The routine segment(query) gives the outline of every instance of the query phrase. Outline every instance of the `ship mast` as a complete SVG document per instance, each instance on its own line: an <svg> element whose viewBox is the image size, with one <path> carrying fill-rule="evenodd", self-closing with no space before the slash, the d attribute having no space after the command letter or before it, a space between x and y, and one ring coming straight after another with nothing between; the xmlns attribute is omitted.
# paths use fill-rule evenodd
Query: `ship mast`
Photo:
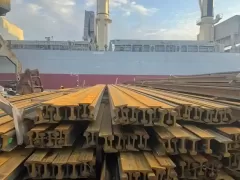
<svg viewBox="0 0 240 180"><path fill-rule="evenodd" d="M96 28L97 40L98 50L103 51L104 51L107 49L108 43L108 23L109 25L112 21L109 16L109 0L97 0L97 13L96 24Z"/></svg>
<svg viewBox="0 0 240 180"><path fill-rule="evenodd" d="M216 18L214 18L214 6L213 8L214 3L213 0L199 0L199 4L201 15L201 19L197 21L197 25L201 26L200 27L200 31L198 35L198 40L202 40L211 42L214 41L214 25L219 22L222 18L222 17L220 14L216 15Z"/></svg>

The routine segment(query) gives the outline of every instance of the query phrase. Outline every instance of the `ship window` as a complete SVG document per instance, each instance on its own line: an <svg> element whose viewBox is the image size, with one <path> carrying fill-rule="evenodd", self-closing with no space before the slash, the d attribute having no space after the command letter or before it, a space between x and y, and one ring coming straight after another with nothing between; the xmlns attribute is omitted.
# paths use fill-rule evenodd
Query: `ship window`
<svg viewBox="0 0 240 180"><path fill-rule="evenodd" d="M208 46L199 46L199 52L208 52Z"/></svg>
<svg viewBox="0 0 240 180"><path fill-rule="evenodd" d="M180 49L178 45L176 48L176 52L179 52Z"/></svg>
<svg viewBox="0 0 240 180"><path fill-rule="evenodd" d="M155 47L155 51L158 52L165 52L165 45L156 45Z"/></svg>
<svg viewBox="0 0 240 180"><path fill-rule="evenodd" d="M135 52L142 52L142 45L133 45L132 51Z"/></svg>
<svg viewBox="0 0 240 180"><path fill-rule="evenodd" d="M115 47L114 51L120 51L120 46L119 45L115 45Z"/></svg>
<svg viewBox="0 0 240 180"><path fill-rule="evenodd" d="M175 46L173 45L167 45L166 48L166 52L175 52Z"/></svg>
<svg viewBox="0 0 240 180"><path fill-rule="evenodd" d="M188 46L185 45L181 46L181 52L187 52L187 47Z"/></svg>
<svg viewBox="0 0 240 180"><path fill-rule="evenodd" d="M143 48L143 52L149 52L150 50L150 46L148 45L144 45Z"/></svg>
<svg viewBox="0 0 240 180"><path fill-rule="evenodd" d="M188 52L198 52L198 46L196 45L189 45L188 48Z"/></svg>
<svg viewBox="0 0 240 180"><path fill-rule="evenodd" d="M200 46L199 48L199 52L214 52L215 51L215 47L213 46Z"/></svg>
<svg viewBox="0 0 240 180"><path fill-rule="evenodd" d="M215 47L212 46L212 47L207 48L209 49L209 52L215 52Z"/></svg>
<svg viewBox="0 0 240 180"><path fill-rule="evenodd" d="M125 51L131 51L132 49L131 45L126 45L125 47Z"/></svg>
<svg viewBox="0 0 240 180"><path fill-rule="evenodd" d="M151 46L151 52L154 52L154 46Z"/></svg>

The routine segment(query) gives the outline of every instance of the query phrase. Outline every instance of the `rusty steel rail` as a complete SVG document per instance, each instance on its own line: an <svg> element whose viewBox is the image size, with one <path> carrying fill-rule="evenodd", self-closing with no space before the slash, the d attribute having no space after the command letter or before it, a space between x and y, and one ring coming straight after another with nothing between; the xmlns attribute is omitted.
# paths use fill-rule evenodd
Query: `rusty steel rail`
<svg viewBox="0 0 240 180"><path fill-rule="evenodd" d="M211 124L230 124L236 121L236 119L233 115L231 107L228 105L223 105L223 104L210 101L203 99L199 99L180 95L169 92L162 91L143 88L129 87L130 88L134 88L135 90L142 91L146 93L151 94L156 97L158 97L171 102L181 105L181 109L178 110L179 114L179 118L177 119L182 119L187 121L202 122L200 123Z"/></svg>
<svg viewBox="0 0 240 180"><path fill-rule="evenodd" d="M48 100L53 99L58 97L63 96L63 93L52 93L50 94L42 92L42 94L40 93L38 93L38 96L34 97L35 96L31 96L31 98L27 99L22 98L22 96L17 97L21 100L13 101L12 104L14 105L18 108L24 109L26 113L27 112L31 111L35 108L39 106L40 106L40 102L45 101L43 100ZM0 117L2 117L6 115L6 113L0 109ZM23 96L25 96L24 94Z"/></svg>
<svg viewBox="0 0 240 180"><path fill-rule="evenodd" d="M10 116L2 116L4 117L0 117L0 137L1 143L0 150L3 151L7 151L7 152L12 150L17 147L17 142L16 133L14 125L13 120ZM24 127L28 130L33 127L33 121L29 120L25 119L27 120L24 120Z"/></svg>
<svg viewBox="0 0 240 180"><path fill-rule="evenodd" d="M100 180L111 180L111 177L109 169L106 162L106 157L104 157L103 163L102 167L101 172Z"/></svg>
<svg viewBox="0 0 240 180"><path fill-rule="evenodd" d="M167 127L169 128L161 127L154 127L154 130L159 140L164 146L168 154L174 155L179 154L185 154L188 152L193 155L196 155L198 152L198 145L201 139L192 133L186 130L179 126L177 127Z"/></svg>
<svg viewBox="0 0 240 180"><path fill-rule="evenodd" d="M203 149L206 154L212 154L211 143L211 139L212 141L215 137L214 135L210 133L195 126L191 125L184 125L184 128L188 130L196 135L202 139L202 144L203 142L202 147Z"/></svg>
<svg viewBox="0 0 240 180"><path fill-rule="evenodd" d="M103 118L104 110L106 105L102 103L100 106L100 107L96 120L90 123L84 133L84 136L86 140L85 142L86 142L84 146L85 147L87 148L92 147L96 147L98 143L99 132L100 130Z"/></svg>
<svg viewBox="0 0 240 180"><path fill-rule="evenodd" d="M177 175L174 169L176 167L169 157L165 156L157 156L149 152L121 152L119 156L119 169L120 179L137 179L142 178L140 179L156 180L158 179L163 180L163 178L168 178L172 179L177 177Z"/></svg>
<svg viewBox="0 0 240 180"><path fill-rule="evenodd" d="M20 95L7 98L9 101L9 102L13 103L19 101L26 100L34 98L43 96L48 95L54 94L57 92L51 92L43 91L45 92L35 93L24 95Z"/></svg>
<svg viewBox="0 0 240 180"><path fill-rule="evenodd" d="M54 93L35 96L28 96L24 99L16 98L13 103L20 108L29 108L34 110L27 113L25 117L26 121L29 125L27 144L25 151L29 151L33 148L38 148L33 154L29 153L24 164L31 179L77 179L82 178L119 179L112 176L115 172L120 179L125 180L141 179L148 180L205 179L217 179L220 173L229 178L225 170L230 170L236 173L240 171L240 129L238 125L226 125L233 122L231 105L238 106L240 102L219 103L209 97L203 98L199 95L192 95L125 85L109 85L106 90L104 85L99 85L88 88L80 89L59 90ZM2 150L9 151L11 157L16 157L10 151L16 147L15 131L12 118L3 114L0 118L0 133ZM0 180L5 171L10 172L4 164L8 161L6 157L1 158L4 153L0 153ZM101 175L97 173L96 169L103 171ZM111 160L110 167L106 159ZM5 169L1 172L2 165ZM102 158L103 152L106 158ZM21 157L21 153L16 159Z"/></svg>
<svg viewBox="0 0 240 180"><path fill-rule="evenodd" d="M99 133L99 138L102 138L104 141L103 149L105 153L113 153L117 152L113 140L114 142L114 137L112 127L112 121L111 112L109 104L107 105L106 105L103 113L103 117Z"/></svg>
<svg viewBox="0 0 240 180"><path fill-rule="evenodd" d="M153 151L154 151L158 154L163 155L164 151L171 155L184 154L188 153L191 155L196 155L200 153L212 154L219 159L226 157L230 157L230 151L239 149L239 140L237 140L239 132L233 136L228 137L228 135L221 134L217 129L202 128L192 125L183 125L183 128L179 125L175 127L153 127L152 129L148 129L148 132L151 137L149 141L154 142L153 145L150 142L149 144ZM224 130L224 128L230 128L228 127L223 127L220 129ZM156 151L156 146L158 147Z"/></svg>
<svg viewBox="0 0 240 180"><path fill-rule="evenodd" d="M148 145L149 136L145 129L143 127L137 126L124 126L114 125L113 128L114 140L115 146L118 151L137 151L142 150L149 151L150 149Z"/></svg>
<svg viewBox="0 0 240 180"><path fill-rule="evenodd" d="M222 166L221 162L216 159L209 156L204 155L206 156L199 155L195 156L185 155L179 155L175 160L176 164L178 165L178 169L179 175L181 179L215 179L218 175L219 170L223 167Z"/></svg>
<svg viewBox="0 0 240 180"><path fill-rule="evenodd" d="M205 100L209 102L216 103L221 105L230 107L231 111L231 115L230 116L231 118L229 122L223 122L226 124L230 124L235 122L233 121L239 121L240 111L240 103L238 101L234 101L228 100L224 98L223 99L214 97L210 97L202 95L196 95L184 93L168 91L163 90L165 91L162 92L170 93L176 95L178 95L184 97L190 97L196 99Z"/></svg>
<svg viewBox="0 0 240 180"><path fill-rule="evenodd" d="M229 147L233 142L233 140L213 130L209 129L203 129L206 131L210 133L215 136L214 141L211 142L211 149L215 150L214 151L214 154L220 157L222 156L223 157L230 157Z"/></svg>
<svg viewBox="0 0 240 180"><path fill-rule="evenodd" d="M17 142L16 133L13 121L11 121L9 122L4 124L0 126L0 130L1 144L0 150L3 151L7 152L11 151L17 147ZM34 125L32 120L30 120L26 119L25 121L24 119L24 126L26 129L26 131L30 130L33 126Z"/></svg>
<svg viewBox="0 0 240 180"><path fill-rule="evenodd" d="M163 125L174 126L176 122L177 114L173 106L156 100L152 98L143 95L122 87L118 86L109 85L108 87L110 102L111 109L112 109L111 113L114 124L131 124L138 125L153 126L154 124L159 125Z"/></svg>
<svg viewBox="0 0 240 180"><path fill-rule="evenodd" d="M26 148L59 148L71 146L72 146L78 137L79 139L81 134L82 135L86 128L86 124L83 124L79 125L70 123L66 124L67 123L62 123L58 125L52 124L42 124L38 125L33 128L27 133L28 139Z"/></svg>
<svg viewBox="0 0 240 180"><path fill-rule="evenodd" d="M240 171L240 152L238 151L233 151L230 156L231 157L223 158L222 162L223 161L224 166L234 171Z"/></svg>
<svg viewBox="0 0 240 180"><path fill-rule="evenodd" d="M240 88L234 87L225 87L207 86L203 86L197 85L199 86L193 85L170 84L153 84L149 86L156 88L168 90L181 92L199 94L206 95L216 97L226 98L236 100L240 100L239 89ZM149 87L148 85L147 85L142 85L140 86Z"/></svg>
<svg viewBox="0 0 240 180"><path fill-rule="evenodd" d="M197 108L200 106L193 103L177 99L162 95L156 91L150 89L146 89L137 87L129 86L123 86L125 87L135 91L152 97L157 98L156 100L164 102L169 104L175 107L176 112L177 110L178 116L177 114L177 119L181 119L192 120L190 119L194 117L191 117L191 111L196 109L193 108Z"/></svg>
<svg viewBox="0 0 240 180"><path fill-rule="evenodd" d="M29 95L17 96L12 102L17 108L24 109L24 116L23 118L25 119L24 124L25 129L26 127L26 131L30 130L33 126L33 120L35 119L35 115L34 112L39 105L43 100L47 100L55 98L61 96L63 96L63 93L47 93L41 92L43 93L36 93L37 96ZM11 116L7 115L1 110L0 111L0 129L1 147L0 149L3 151L10 151L16 147L17 146L16 139L16 133L14 125L13 119ZM29 97L29 99L24 99L25 96Z"/></svg>
<svg viewBox="0 0 240 180"><path fill-rule="evenodd" d="M23 163L31 154L33 150L29 149L28 150L24 149L20 149L22 150L14 150L10 152L5 152L0 154L0 179L3 180L12 180L17 178L24 169Z"/></svg>
<svg viewBox="0 0 240 180"><path fill-rule="evenodd" d="M62 120L88 120L92 121L96 120L104 90L105 90L105 85L97 85L89 88L83 89L82 89L74 93L71 93L67 95L48 101L41 103L42 107L37 110L38 116L38 117L35 122L36 124L43 123L57 123Z"/></svg>
<svg viewBox="0 0 240 180"><path fill-rule="evenodd" d="M218 173L218 175L216 179L217 180L234 180L233 177L232 177L225 172L225 171L221 169Z"/></svg>
<svg viewBox="0 0 240 180"><path fill-rule="evenodd" d="M228 149L229 150L234 151L239 150L240 146L240 128L238 127L219 127L215 129L219 132L217 133L219 133L228 138L232 140L232 141L227 144L229 144Z"/></svg>
<svg viewBox="0 0 240 180"><path fill-rule="evenodd" d="M70 148L51 151L47 150L38 150L33 153L25 162L30 178L37 179L61 179L68 178L66 179L88 178L95 178L96 176L95 163L96 165L96 156L94 150L90 149L85 150L78 147L74 149Z"/></svg>
<svg viewBox="0 0 240 180"><path fill-rule="evenodd" d="M72 93L70 92L75 92L79 90L78 88L70 88L68 89L63 89L52 91L46 91L38 93L33 93L25 95L19 95L7 98L9 102L13 103L13 104L19 101L30 100L37 98L45 97L50 96L56 94L63 94L61 95Z"/></svg>
<svg viewBox="0 0 240 180"><path fill-rule="evenodd" d="M177 154L184 154L188 152L192 155L196 155L197 154L199 150L198 147L200 146L201 138L187 130L182 128L179 126L177 127L167 127L169 128L161 127L154 127L154 130L156 135L158 139L164 146L164 148L168 154L176 155Z"/></svg>

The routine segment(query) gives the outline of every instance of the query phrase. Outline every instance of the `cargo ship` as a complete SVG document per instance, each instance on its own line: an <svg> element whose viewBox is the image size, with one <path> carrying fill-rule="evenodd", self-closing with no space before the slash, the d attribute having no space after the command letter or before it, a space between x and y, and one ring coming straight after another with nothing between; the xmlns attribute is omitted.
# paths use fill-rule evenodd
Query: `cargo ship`
<svg viewBox="0 0 240 180"><path fill-rule="evenodd" d="M112 40L108 43L108 24L112 22L109 16L109 11L108 0L99 0L97 6L97 18L94 17L94 13L85 11L84 41L54 41L49 38L45 41L28 41L10 40L6 42L7 46L15 55L21 64L21 70L32 69L38 69L41 75L42 82L45 89L54 89L62 86L66 87L85 86L89 86L101 83L108 84L120 83L142 79L148 79L159 78L174 75L187 75L213 73L231 71L239 71L240 65L240 57L239 53L224 53L224 49L223 45L213 39L213 25L221 20L221 16L217 15L215 20L213 16L213 1L203 0L200 3L201 15L201 20L196 23L200 26L200 32L198 36L198 41L182 41L150 40ZM0 63L0 81L16 79L16 74L19 73L19 69L14 62L2 57ZM95 28L95 19L97 28Z"/></svg>
<svg viewBox="0 0 240 180"><path fill-rule="evenodd" d="M14 49L13 51L21 61L23 70L28 69L37 69L40 71L41 77L44 87L50 89L59 88L61 85L67 87L84 86L88 86L101 83L108 84L122 83L128 81L133 81L139 79L159 78L171 75L185 75L198 74L213 73L231 71L238 71L240 67L240 55L232 53L223 53L179 52L140 52L104 52L80 51L58 50L33 50L23 49L19 50ZM1 73L0 80L14 80L16 70L14 64L7 60L1 62L0 71Z"/></svg>

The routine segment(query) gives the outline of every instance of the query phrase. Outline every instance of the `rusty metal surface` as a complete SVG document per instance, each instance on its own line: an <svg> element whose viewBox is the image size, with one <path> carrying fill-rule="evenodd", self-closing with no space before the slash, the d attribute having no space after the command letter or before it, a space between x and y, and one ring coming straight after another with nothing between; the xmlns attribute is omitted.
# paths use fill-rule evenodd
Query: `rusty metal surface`
<svg viewBox="0 0 240 180"><path fill-rule="evenodd" d="M211 144L211 140L215 138L215 136L213 134L209 133L206 131L199 128L195 126L189 125L185 125L184 128L185 128L199 137L203 140L203 147L204 151L206 154L210 154L212 153Z"/></svg>
<svg viewBox="0 0 240 180"><path fill-rule="evenodd" d="M221 179L220 175L229 180L240 172L240 155L239 151L240 145L240 130L237 122L232 120L232 105L237 107L240 103L227 100L216 101L213 97L204 97L200 95L189 95L185 93L178 93L167 91L150 89L133 86L119 85L109 85L106 90L103 84L97 86L81 89L60 90L35 96L27 94L24 98L18 97L12 101L19 107L33 107L42 106L36 111L27 114L26 118L35 120L35 126L28 131L27 148L38 148L24 163L30 179L73 179L84 178L113 179L132 180L138 179L149 180L206 179ZM0 119L0 135L2 139L2 150L10 151L16 147L15 140L15 132L11 117L3 115ZM108 161L104 160L107 156L116 158L110 158L116 170L112 171ZM0 155L0 169L8 160ZM101 175L97 176L96 166L102 163L99 169ZM105 158L95 160L105 152ZM9 139L13 140L10 144Z"/></svg>
<svg viewBox="0 0 240 180"><path fill-rule="evenodd" d="M176 84L151 84L150 86L154 87L157 88L169 90L182 92L189 93L202 94L210 96L219 97L223 97L236 100L240 100L239 89L238 87L224 87L208 86L194 85ZM140 85L143 86L149 86L149 85L144 84L146 85Z"/></svg>
<svg viewBox="0 0 240 180"><path fill-rule="evenodd" d="M149 151L150 149L148 145L148 142L150 137L144 128L139 126L125 126L115 125L113 126L114 142L115 146L118 151L138 151L140 150Z"/></svg>
<svg viewBox="0 0 240 180"><path fill-rule="evenodd" d="M110 110L110 106L108 105L106 105L103 113L103 117L99 133L99 137L103 139L104 141L103 149L105 153L112 153L117 152L117 151L114 145L114 137L112 129L112 120Z"/></svg>
<svg viewBox="0 0 240 180"><path fill-rule="evenodd" d="M219 161L215 158L209 156L203 155L205 156L199 155L195 156L185 155L178 155L174 160L176 163L178 167L177 169L179 174L180 179L216 179L216 178L218 175L219 170L222 168L222 165L220 161Z"/></svg>
<svg viewBox="0 0 240 180"><path fill-rule="evenodd" d="M129 124L138 125L153 126L154 124L159 125L164 125L174 126L176 123L177 113L175 110L175 106L170 105L164 102L159 101L154 99L121 86L117 86L109 85L108 88L109 93L112 112L112 119L115 124Z"/></svg>
<svg viewBox="0 0 240 180"><path fill-rule="evenodd" d="M59 148L72 146L76 140L76 139L80 139L81 136L84 132L87 126L87 124L80 124L80 125L69 123L62 123L58 125L52 124L43 124L37 125L28 132L27 135L28 139L26 148Z"/></svg>
<svg viewBox="0 0 240 180"><path fill-rule="evenodd" d="M240 152L238 151L232 151L230 157L223 158L222 163L223 161L224 166L234 171L238 171L239 173L240 169Z"/></svg>
<svg viewBox="0 0 240 180"><path fill-rule="evenodd" d="M158 178L149 164L143 153L138 152L132 153L126 152L122 152L124 153L120 153L119 159L120 163L119 165L121 170L120 175L121 179L126 179L127 176L128 178L129 179L137 179L141 178L146 179L156 179Z"/></svg>
<svg viewBox="0 0 240 180"><path fill-rule="evenodd" d="M100 180L111 180L111 177L108 166L107 167L106 156L103 161L103 165L102 166Z"/></svg>
<svg viewBox="0 0 240 180"><path fill-rule="evenodd" d="M22 149L20 150L15 150L11 152L5 152L0 154L0 179L3 180L14 180L21 172L24 169L23 162L31 155L32 151L33 150L28 150Z"/></svg>
<svg viewBox="0 0 240 180"><path fill-rule="evenodd" d="M38 116L38 117L35 122L36 124L43 123L57 123L62 120L92 120L92 121L96 120L97 116L100 106L101 98L102 98L105 87L105 85L97 85L92 87L78 90L77 92L71 93L67 95L47 101L41 103L42 107L37 110Z"/></svg>
<svg viewBox="0 0 240 180"><path fill-rule="evenodd" d="M38 150L31 155L25 162L25 165L27 168L29 176L34 179L61 179L65 178L69 179L84 178L95 178L96 174L95 170L96 158L94 150L90 149L87 150L77 147L75 148L68 148L57 150L52 151L48 150Z"/></svg>
<svg viewBox="0 0 240 180"><path fill-rule="evenodd" d="M160 97L162 99L181 105L179 108L178 113L179 118L178 119L188 120L196 122L201 122L207 124L230 124L237 120L235 118L233 115L237 112L233 113L231 108L229 105L225 105L221 103L215 102L210 101L205 99L201 99L193 97L183 96L179 94L175 94L170 92L153 90L139 87L138 88L134 87L136 89L139 91L144 91L145 93L152 94L156 97Z"/></svg>
<svg viewBox="0 0 240 180"><path fill-rule="evenodd" d="M25 122L24 120L24 124L25 126L27 131L31 129L33 126L33 121L29 120L31 119L36 119L34 118L36 117L31 115L39 105L39 100L36 101L37 98L42 98L46 100L52 99L63 95L63 93L60 93L56 91L57 92L48 92L36 93L32 94L13 97L8 99L12 103L18 108L24 109L24 118L26 118ZM2 144L1 146L1 150L4 151L10 151L16 147L17 146L16 141L16 133L14 129L14 125L12 116L6 115L1 109L0 111L0 136Z"/></svg>
<svg viewBox="0 0 240 180"><path fill-rule="evenodd" d="M98 137L102 122L104 111L106 105L102 103L100 106L98 114L96 120L90 123L84 133L84 136L86 140L85 142L87 143L84 145L86 148L92 147L96 147L96 146L98 143Z"/></svg>
<svg viewBox="0 0 240 180"><path fill-rule="evenodd" d="M238 127L229 126L227 127L219 127L215 129L224 136L229 138L233 141L229 143L229 145L228 149L231 150L239 150L240 148L240 128Z"/></svg>

